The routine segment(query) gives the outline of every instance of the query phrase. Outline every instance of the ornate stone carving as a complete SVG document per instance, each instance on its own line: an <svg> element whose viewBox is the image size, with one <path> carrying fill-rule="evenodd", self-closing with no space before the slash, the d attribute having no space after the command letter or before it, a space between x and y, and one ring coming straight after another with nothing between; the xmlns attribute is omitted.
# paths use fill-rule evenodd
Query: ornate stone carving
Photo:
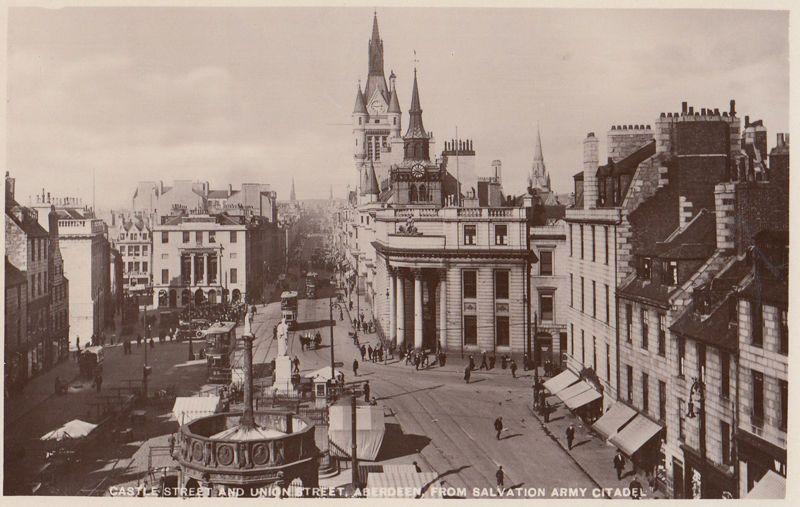
<svg viewBox="0 0 800 507"><path fill-rule="evenodd" d="M192 444L192 461L202 461L203 457L203 447L201 441L194 441Z"/></svg>
<svg viewBox="0 0 800 507"><path fill-rule="evenodd" d="M398 234L412 236L420 236L423 234L418 231L414 223L413 217L409 216L406 220L405 226L399 226L398 230Z"/></svg>
<svg viewBox="0 0 800 507"><path fill-rule="evenodd" d="M262 466L266 464L269 460L269 450L267 446L263 443L258 443L253 446L252 453L252 460L254 464L258 466Z"/></svg>
<svg viewBox="0 0 800 507"><path fill-rule="evenodd" d="M220 465L225 466L229 466L233 463L234 457L234 451L231 445L227 444L224 444L217 447L217 460Z"/></svg>

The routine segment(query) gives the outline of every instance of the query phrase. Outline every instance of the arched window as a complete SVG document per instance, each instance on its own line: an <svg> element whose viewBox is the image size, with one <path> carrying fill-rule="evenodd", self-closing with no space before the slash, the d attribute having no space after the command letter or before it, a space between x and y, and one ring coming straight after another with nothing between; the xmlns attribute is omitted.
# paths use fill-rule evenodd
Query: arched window
<svg viewBox="0 0 800 507"><path fill-rule="evenodd" d="M430 200L428 198L426 186L422 183L419 188L419 200L422 201L426 201Z"/></svg>
<svg viewBox="0 0 800 507"><path fill-rule="evenodd" d="M417 201L418 196L417 195L417 189L415 185L411 185L409 189L409 199L412 203L413 202Z"/></svg>

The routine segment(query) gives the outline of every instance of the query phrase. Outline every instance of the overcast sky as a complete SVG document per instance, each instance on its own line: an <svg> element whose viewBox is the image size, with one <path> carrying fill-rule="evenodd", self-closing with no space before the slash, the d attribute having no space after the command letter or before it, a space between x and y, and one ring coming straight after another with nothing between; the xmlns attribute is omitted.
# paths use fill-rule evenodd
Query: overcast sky
<svg viewBox="0 0 800 507"><path fill-rule="evenodd" d="M91 198L91 172L96 170L98 208L129 206L137 180L207 179L214 188L245 181L270 183L286 200L294 174L299 198L327 197L330 184L338 197L358 181L352 158L351 116L357 82L365 79L373 9L271 8L162 8L14 9L8 15L8 168L17 179L18 201L45 187L54 194ZM727 109L729 99L736 98L739 115L764 120L772 147L776 132L788 131L789 114L788 15L782 12L698 10L418 9L378 8L378 17L385 50L385 71L395 70L405 130L416 49L421 100L425 125L437 138L437 153L456 132L474 141L478 166L487 172L492 159L502 159L506 193L521 193L530 167L536 124L540 123L545 161L556 191L571 192L571 176L581 168L581 141L589 130L600 135L602 158L606 132L611 124L652 123L661 111L679 111L681 99L699 107Z"/></svg>

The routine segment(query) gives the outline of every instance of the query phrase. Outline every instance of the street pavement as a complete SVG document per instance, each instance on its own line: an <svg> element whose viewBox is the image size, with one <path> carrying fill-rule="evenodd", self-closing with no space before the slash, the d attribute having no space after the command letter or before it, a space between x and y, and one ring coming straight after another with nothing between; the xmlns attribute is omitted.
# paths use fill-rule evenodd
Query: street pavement
<svg viewBox="0 0 800 507"><path fill-rule="evenodd" d="M338 320L338 310L334 310L334 360L343 362L347 381L368 379L373 395L384 408L389 429L379 461L387 463L417 463L425 470L435 471L448 487L464 488L467 497L486 496L490 487L495 492L497 468L502 465L505 472L505 487L523 488L525 496L553 497L553 488L572 488L577 496L582 496L577 488L586 488L584 496L591 498L593 488L599 487L591 478L546 432L529 408L532 394L532 377L523 375L514 380L507 370L475 371L469 384L464 383L463 370L456 365L417 371L395 359L382 363L362 362L360 355L348 334L352 329L345 310L343 322ZM303 300L299 304L299 323L317 322L320 327L290 333L287 355L299 357L301 374L330 364L329 312L327 299ZM267 363L276 356L277 346L272 338L272 328L278 322L280 311L278 303L259 310L255 320L254 363ZM314 333L318 328L323 336L322 349L300 351L299 334L305 332ZM499 440L495 439L494 418L502 416L506 429ZM361 336L361 343L379 344L375 333ZM359 377L353 378L352 363L355 358L359 360Z"/></svg>

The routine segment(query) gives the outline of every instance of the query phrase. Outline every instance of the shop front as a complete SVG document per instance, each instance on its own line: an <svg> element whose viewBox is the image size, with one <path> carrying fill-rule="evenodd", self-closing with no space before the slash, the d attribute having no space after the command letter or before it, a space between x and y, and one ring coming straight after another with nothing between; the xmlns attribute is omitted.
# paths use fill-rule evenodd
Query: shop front
<svg viewBox="0 0 800 507"><path fill-rule="evenodd" d="M664 427L640 413L638 413L616 433L609 438L609 442L615 446L632 461L636 470L645 470L650 477L657 472L659 467L663 461L662 442L664 431Z"/></svg>
<svg viewBox="0 0 800 507"><path fill-rule="evenodd" d="M787 477L786 450L745 431L737 430L735 437L737 449L739 472L739 493L742 498L746 497L765 476L772 472L781 477Z"/></svg>
<svg viewBox="0 0 800 507"><path fill-rule="evenodd" d="M724 469L703 457L694 449L684 444L681 448L684 456L684 474L683 489L688 499L714 499L733 498L737 497L736 479L732 469Z"/></svg>

